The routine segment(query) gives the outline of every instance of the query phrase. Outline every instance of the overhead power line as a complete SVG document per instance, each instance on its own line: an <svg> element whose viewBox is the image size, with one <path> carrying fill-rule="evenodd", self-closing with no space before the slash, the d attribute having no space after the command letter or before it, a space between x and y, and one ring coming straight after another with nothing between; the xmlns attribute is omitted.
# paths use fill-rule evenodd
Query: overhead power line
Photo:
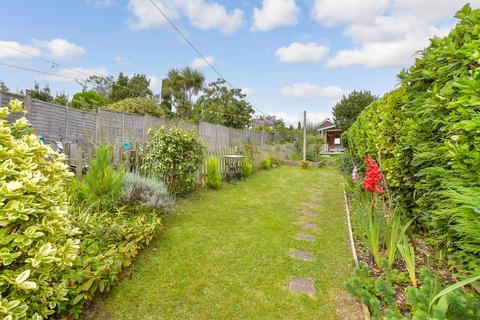
<svg viewBox="0 0 480 320"><path fill-rule="evenodd" d="M81 79L69 76L56 74L54 73L44 71L26 67L0 62L0 65L3 66L11 68L18 69L31 72L47 75L56 77L68 79L70 80L81 81ZM245 116L242 116L237 114L221 112L222 111L205 110L202 112L207 112L211 114L227 115L240 118L245 118Z"/></svg>
<svg viewBox="0 0 480 320"><path fill-rule="evenodd" d="M51 64L52 68L60 67L64 69L69 70L78 74L88 77L94 76L101 77L97 75L84 72L75 68L70 67L45 58L41 56L29 53L23 50L0 43L0 46L16 51L23 54L43 61ZM85 80L83 79L72 77L56 74L41 71L12 65L9 65L13 68L21 69L34 72L47 74L58 77L63 78L75 80L77 82L81 85L85 84ZM108 79L104 77L101 78L105 79L109 83L116 86L130 91L141 95L145 94L145 91L141 91L135 90L125 86L117 84L113 81L108 81ZM2 65L7 65L7 64L2 63Z"/></svg>
<svg viewBox="0 0 480 320"><path fill-rule="evenodd" d="M19 69L32 72L58 77L77 81L81 81L81 79L64 75L57 74L43 71L31 68L15 65L4 63L0 62L0 66L1 65L12 68Z"/></svg>
<svg viewBox="0 0 480 320"><path fill-rule="evenodd" d="M233 89L235 88L219 71L195 46L188 38L175 24L161 8L160 8L155 0L149 0L154 5L157 10L167 21L174 29L185 41L199 56L217 75L222 79ZM258 108L252 103L250 102L253 108L258 111L262 114L267 115L263 111ZM165 4L161 0L160 3Z"/></svg>

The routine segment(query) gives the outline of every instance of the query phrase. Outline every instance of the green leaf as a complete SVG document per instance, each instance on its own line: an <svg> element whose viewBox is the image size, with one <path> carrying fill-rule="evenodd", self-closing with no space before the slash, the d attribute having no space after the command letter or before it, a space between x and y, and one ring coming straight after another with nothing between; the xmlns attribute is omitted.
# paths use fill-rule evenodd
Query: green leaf
<svg viewBox="0 0 480 320"><path fill-rule="evenodd" d="M438 299L451 292L475 281L480 280L480 274L477 275L472 277L471 277L451 285L447 287L441 291L436 295L433 298L429 305L430 310L434 302Z"/></svg>

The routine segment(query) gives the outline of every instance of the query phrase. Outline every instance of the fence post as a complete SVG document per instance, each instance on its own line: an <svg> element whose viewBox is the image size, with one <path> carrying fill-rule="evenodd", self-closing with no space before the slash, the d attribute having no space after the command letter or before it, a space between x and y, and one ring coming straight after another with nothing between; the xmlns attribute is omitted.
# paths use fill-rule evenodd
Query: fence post
<svg viewBox="0 0 480 320"><path fill-rule="evenodd" d="M33 103L30 90L27 90L26 92L25 99L24 108L27 112L26 117L27 120L31 121L32 112L33 108Z"/></svg>
<svg viewBox="0 0 480 320"><path fill-rule="evenodd" d="M71 153L71 147L70 143L65 143L64 148L64 153L66 156L65 163L68 165L70 165L71 161L70 163Z"/></svg>
<svg viewBox="0 0 480 320"><path fill-rule="evenodd" d="M76 153L76 178L79 180L81 180L82 176L83 162L82 158L82 154L81 145L79 144L77 144Z"/></svg>

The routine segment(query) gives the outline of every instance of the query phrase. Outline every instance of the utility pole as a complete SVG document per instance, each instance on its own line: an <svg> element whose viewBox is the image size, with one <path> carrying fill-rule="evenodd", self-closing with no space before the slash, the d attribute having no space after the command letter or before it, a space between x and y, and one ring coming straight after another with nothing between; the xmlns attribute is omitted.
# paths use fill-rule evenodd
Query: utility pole
<svg viewBox="0 0 480 320"><path fill-rule="evenodd" d="M306 161L306 150L307 144L306 140L307 136L306 127L306 111L304 111L303 131L303 161Z"/></svg>

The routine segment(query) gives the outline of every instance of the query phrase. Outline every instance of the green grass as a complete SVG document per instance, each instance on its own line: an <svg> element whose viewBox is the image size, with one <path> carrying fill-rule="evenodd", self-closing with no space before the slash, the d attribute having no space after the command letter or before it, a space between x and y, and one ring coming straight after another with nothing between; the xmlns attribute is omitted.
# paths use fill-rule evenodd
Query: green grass
<svg viewBox="0 0 480 320"><path fill-rule="evenodd" d="M123 280L104 299L99 297L88 314L91 319L339 319L345 317L352 320L359 314L357 305L344 289L344 284L352 274L351 257L349 253L340 173L333 167L304 170L293 167L283 167L260 172L238 185L224 185L219 191L203 191L190 199L180 201L173 215L167 219L163 233L143 252ZM317 296L313 299L303 294L290 293L285 286L293 276L310 277L315 280ZM312 203L312 188L319 189L317 218L304 218L301 213L306 203ZM289 257L290 248L309 250L316 256L313 262L304 262ZM317 243L300 242L294 238L300 232L317 235ZM302 221L316 223L320 228L316 231L304 231L296 222Z"/></svg>

